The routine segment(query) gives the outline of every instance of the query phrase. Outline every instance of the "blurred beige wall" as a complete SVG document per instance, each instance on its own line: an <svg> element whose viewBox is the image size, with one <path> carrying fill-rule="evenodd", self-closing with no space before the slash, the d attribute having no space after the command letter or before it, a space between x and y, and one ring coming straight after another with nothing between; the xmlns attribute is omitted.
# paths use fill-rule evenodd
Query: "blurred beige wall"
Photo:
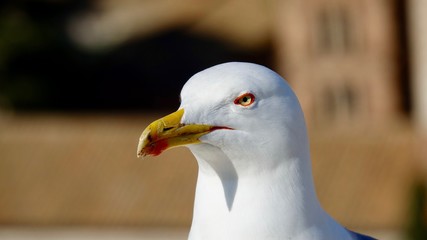
<svg viewBox="0 0 427 240"><path fill-rule="evenodd" d="M194 193L197 172L197 164L190 152L185 148L172 149L158 157L141 160L136 158L136 147L140 132L149 122L162 115L157 113L145 113L141 115L85 115L19 114L0 120L0 224L5 225L65 226L82 225L96 226L173 227L190 227ZM407 215L407 201L415 176L413 148L414 136L409 127L401 126L390 131L373 131L357 129L350 131L310 131L315 182L322 205L338 220L346 226L359 229L400 229L405 226Z"/></svg>

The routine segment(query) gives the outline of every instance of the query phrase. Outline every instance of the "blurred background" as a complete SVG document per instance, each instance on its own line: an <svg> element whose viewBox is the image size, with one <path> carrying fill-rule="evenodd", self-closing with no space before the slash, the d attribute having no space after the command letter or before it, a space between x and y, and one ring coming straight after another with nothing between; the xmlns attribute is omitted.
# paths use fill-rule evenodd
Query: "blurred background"
<svg viewBox="0 0 427 240"><path fill-rule="evenodd" d="M265 65L280 73L294 88L304 109L309 129L315 182L322 205L336 219L349 228L369 234L381 239L427 239L426 179L427 161L427 17L427 0L203 0L12 0L2 0L0 4L0 239L186 239L191 221L197 165L189 151L184 148L173 149L154 159L141 160L136 158L136 146L140 133L151 121L176 109L179 105L179 92L185 81L195 73L213 65L229 61L248 61Z"/></svg>

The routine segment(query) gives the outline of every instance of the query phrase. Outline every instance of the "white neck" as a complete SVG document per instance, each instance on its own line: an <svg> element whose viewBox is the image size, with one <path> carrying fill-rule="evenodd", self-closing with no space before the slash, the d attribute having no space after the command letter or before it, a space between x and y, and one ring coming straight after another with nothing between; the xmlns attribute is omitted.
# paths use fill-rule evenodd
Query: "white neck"
<svg viewBox="0 0 427 240"><path fill-rule="evenodd" d="M203 152L193 151L199 163L199 172L197 184L193 220L189 239L317 239L312 237L325 235L325 239L346 239L348 235L345 230L324 212L319 203L314 189L309 159L294 159L284 162L273 171L259 172L254 176L249 177L239 173L233 166L231 161L223 154L215 154L216 158L223 158L205 160ZM319 235L317 231L327 231Z"/></svg>

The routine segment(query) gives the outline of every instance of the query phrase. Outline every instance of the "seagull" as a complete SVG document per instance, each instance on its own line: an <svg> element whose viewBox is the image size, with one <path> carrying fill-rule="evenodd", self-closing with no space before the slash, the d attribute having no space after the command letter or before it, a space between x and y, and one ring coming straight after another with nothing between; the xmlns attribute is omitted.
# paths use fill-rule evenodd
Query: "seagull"
<svg viewBox="0 0 427 240"><path fill-rule="evenodd" d="M284 79L269 68L251 63L231 62L217 65L197 73L188 80L181 91L181 105L177 111L151 123L140 136L137 152L138 157L155 156L170 148L181 146L187 146L198 161L198 175L195 196L193 218L189 236L189 240L224 239L262 240L267 239L318 240L375 239L346 229L323 210L317 198L313 182L307 132L303 113L296 95Z"/></svg>

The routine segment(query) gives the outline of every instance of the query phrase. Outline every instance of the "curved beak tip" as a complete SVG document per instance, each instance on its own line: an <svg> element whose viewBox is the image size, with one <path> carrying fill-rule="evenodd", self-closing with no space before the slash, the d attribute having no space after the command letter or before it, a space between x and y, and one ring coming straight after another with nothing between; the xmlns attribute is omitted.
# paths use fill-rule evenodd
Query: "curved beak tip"
<svg viewBox="0 0 427 240"><path fill-rule="evenodd" d="M142 158L146 156L147 154L145 150L144 150L151 138L150 134L151 132L151 128L149 127L147 127L143 132L140 137L139 140L137 148L137 156L138 158L142 157Z"/></svg>

